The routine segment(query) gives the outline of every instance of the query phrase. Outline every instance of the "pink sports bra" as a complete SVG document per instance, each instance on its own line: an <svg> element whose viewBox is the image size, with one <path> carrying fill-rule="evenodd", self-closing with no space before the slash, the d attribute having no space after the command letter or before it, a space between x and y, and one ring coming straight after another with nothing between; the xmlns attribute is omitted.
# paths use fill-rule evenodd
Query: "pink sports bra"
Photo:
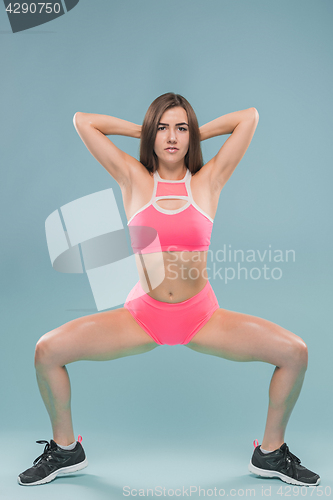
<svg viewBox="0 0 333 500"><path fill-rule="evenodd" d="M192 175L188 168L182 180L166 180L161 178L157 171L154 172L154 187L151 200L134 214L128 222L132 246L134 253L150 253L164 251L208 251L213 223L213 219L202 210L193 200L190 184ZM188 201L185 205L175 210L168 210L160 207L156 202L164 199L180 199Z"/></svg>

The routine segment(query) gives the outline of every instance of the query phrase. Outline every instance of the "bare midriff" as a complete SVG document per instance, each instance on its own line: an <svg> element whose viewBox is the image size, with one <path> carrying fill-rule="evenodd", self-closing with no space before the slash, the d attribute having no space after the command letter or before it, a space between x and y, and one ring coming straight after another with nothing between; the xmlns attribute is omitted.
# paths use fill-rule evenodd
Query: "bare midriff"
<svg viewBox="0 0 333 500"><path fill-rule="evenodd" d="M140 281L142 287L150 297L161 302L176 303L185 301L192 297L201 291L206 284L208 279L206 267L207 259L207 251L186 251L178 252L172 251L147 254L140 255L136 254L136 258ZM146 283L148 283L149 291L147 289ZM154 282L158 284L154 287Z"/></svg>

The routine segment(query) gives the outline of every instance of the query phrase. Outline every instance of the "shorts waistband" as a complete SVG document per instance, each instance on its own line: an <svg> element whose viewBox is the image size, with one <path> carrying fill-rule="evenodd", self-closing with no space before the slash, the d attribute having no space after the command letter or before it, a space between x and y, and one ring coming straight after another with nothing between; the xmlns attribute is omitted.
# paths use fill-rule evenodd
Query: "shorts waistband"
<svg viewBox="0 0 333 500"><path fill-rule="evenodd" d="M137 285L139 289L141 297L140 298L153 307L159 309L172 308L174 311L178 308L183 310L185 308L192 307L201 301L202 301L203 297L208 294L211 288L212 288L210 283L208 279L204 287L204 288L195 295L184 301L175 303L171 303L167 302L159 301L151 297L145 293L139 281Z"/></svg>

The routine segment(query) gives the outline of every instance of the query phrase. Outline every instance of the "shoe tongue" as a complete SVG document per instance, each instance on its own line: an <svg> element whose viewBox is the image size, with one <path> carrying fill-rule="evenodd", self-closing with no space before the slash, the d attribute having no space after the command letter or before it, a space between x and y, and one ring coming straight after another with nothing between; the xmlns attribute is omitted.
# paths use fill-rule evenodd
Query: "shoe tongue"
<svg viewBox="0 0 333 500"><path fill-rule="evenodd" d="M51 439L50 443L51 449L56 449L57 447L57 445L55 441Z"/></svg>
<svg viewBox="0 0 333 500"><path fill-rule="evenodd" d="M284 451L287 447L286 443L283 443L280 448L280 450Z"/></svg>

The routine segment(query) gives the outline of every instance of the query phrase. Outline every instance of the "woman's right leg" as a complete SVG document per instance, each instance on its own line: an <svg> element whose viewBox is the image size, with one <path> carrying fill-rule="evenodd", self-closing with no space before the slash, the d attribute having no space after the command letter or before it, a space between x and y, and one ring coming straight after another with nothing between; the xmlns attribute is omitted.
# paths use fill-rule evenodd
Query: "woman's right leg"
<svg viewBox="0 0 333 500"><path fill-rule="evenodd" d="M75 319L57 328L42 336L36 345L35 362L38 385L45 405L51 419L54 441L63 446L67 446L75 441L73 430L70 405L71 396L69 376L65 365L80 360L87 360L104 361L146 352L151 350L158 346L152 339L136 322L127 309L121 308Z"/></svg>

